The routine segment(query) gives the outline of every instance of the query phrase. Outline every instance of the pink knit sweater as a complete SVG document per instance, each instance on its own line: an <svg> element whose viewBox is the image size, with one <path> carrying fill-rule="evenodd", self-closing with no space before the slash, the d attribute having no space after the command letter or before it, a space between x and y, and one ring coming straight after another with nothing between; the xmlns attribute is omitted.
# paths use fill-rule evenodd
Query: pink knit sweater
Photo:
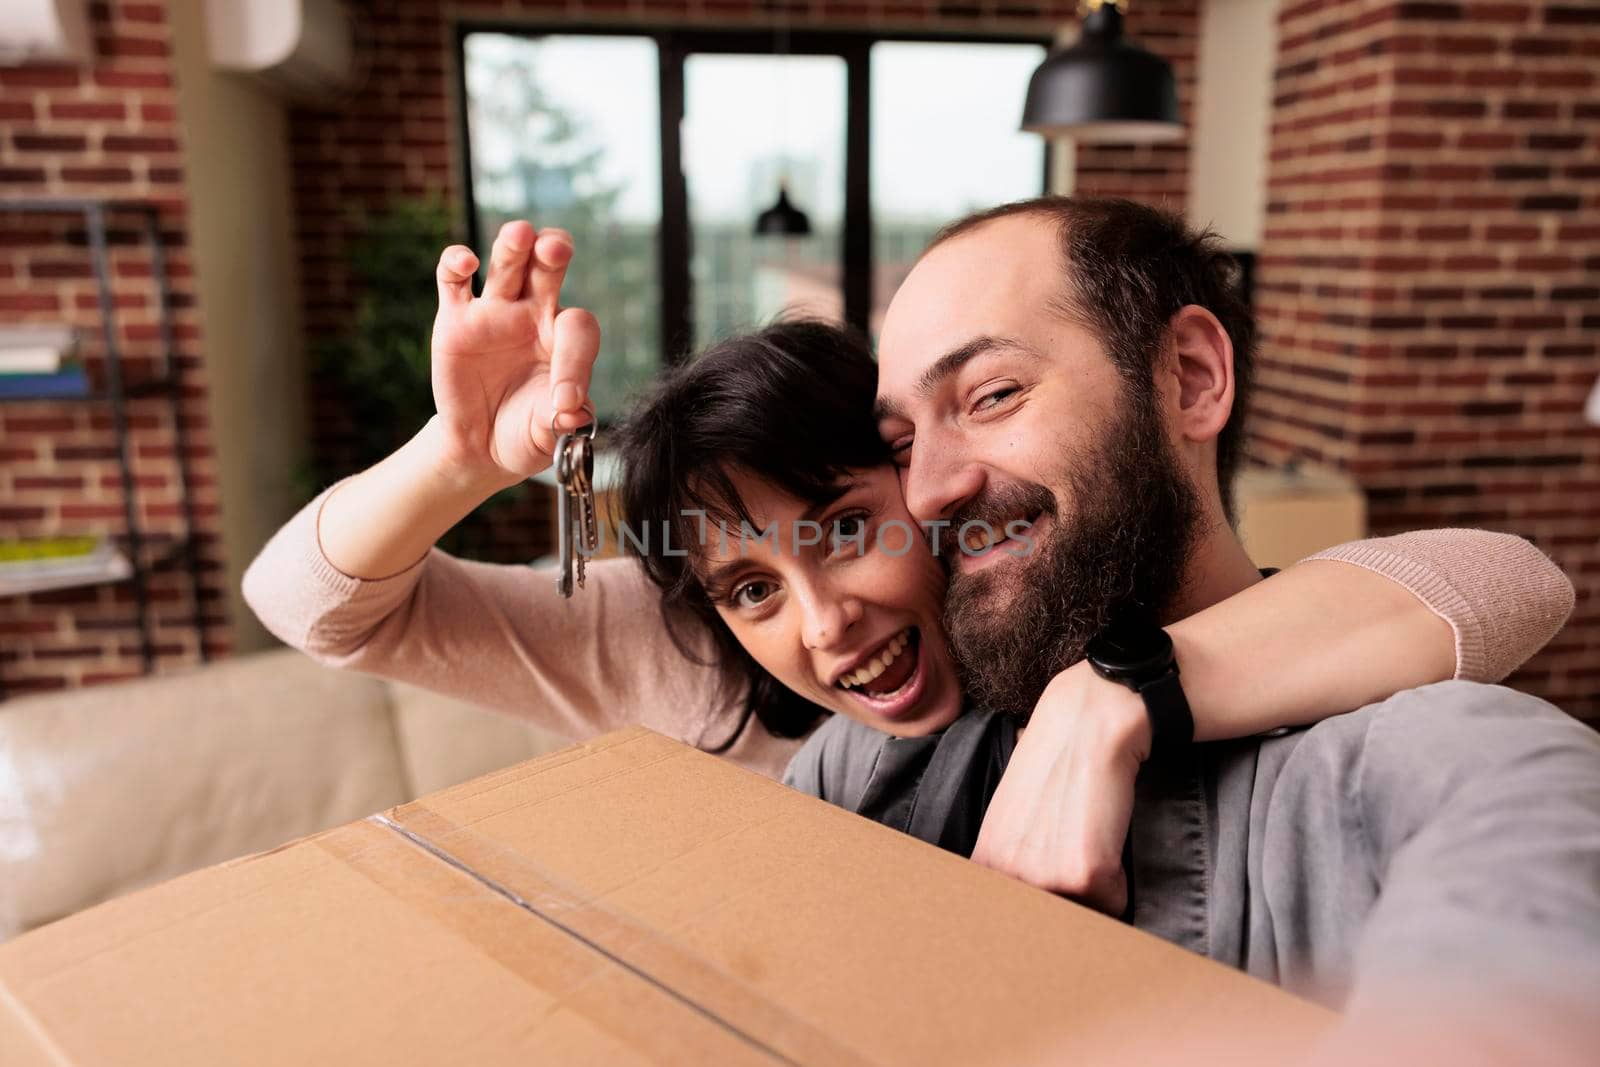
<svg viewBox="0 0 1600 1067"><path fill-rule="evenodd" d="M568 601L559 597L550 571L463 561L436 549L401 574L370 582L336 571L320 550L316 527L325 492L291 519L262 550L243 577L244 597L271 633L322 663L404 681L519 716L578 740L636 722L700 747L719 746L738 725L743 692L716 669L681 655L664 631L657 591L631 559L595 561L589 565L586 590ZM1573 608L1572 584L1541 552L1518 537L1473 530L1435 530L1350 543L1313 556L1361 565L1401 583L1450 624L1456 636L1457 678L1498 682L1551 638ZM753 722L725 755L767 776L778 777L802 741L775 738Z"/></svg>

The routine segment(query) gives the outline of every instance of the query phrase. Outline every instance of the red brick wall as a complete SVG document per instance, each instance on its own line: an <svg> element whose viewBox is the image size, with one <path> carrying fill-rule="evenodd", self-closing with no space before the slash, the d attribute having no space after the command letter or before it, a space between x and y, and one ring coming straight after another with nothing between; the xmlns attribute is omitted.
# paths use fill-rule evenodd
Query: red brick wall
<svg viewBox="0 0 1600 1067"><path fill-rule="evenodd" d="M1076 18L1076 0L1035 3L1010 0L956 3L904 0L897 2L831 2L795 0L787 5L736 0L665 0L661 2L459 2L447 5L427 0L369 0L358 23L360 62L368 73L361 90L335 107L297 111L292 120L296 194L308 330L314 339L338 330L351 313L353 296L342 258L352 206L379 207L390 199L439 191L453 204L459 196L460 131L456 119L454 25L475 18L550 24L564 20L626 22L644 26L687 24L726 28L776 25L774 11L786 9L791 27L990 33L1035 33L1048 38ZM1189 164L1187 141L1167 145L1081 149L1078 158L1079 190L1183 206ZM1195 79L1199 0L1140 0L1130 8L1129 32L1175 63L1184 111L1190 110ZM495 520L496 537L505 558L524 558L548 544L544 509L526 506L501 512ZM337 455L344 417L335 396L320 390L313 398L319 450Z"/></svg>
<svg viewBox="0 0 1600 1067"><path fill-rule="evenodd" d="M220 602L220 564L213 457L205 406L206 386L189 257L183 154L175 108L170 41L164 3L92 4L96 59L89 65L0 66L0 197L114 197L158 204L171 281L186 423L207 587L205 600L211 653L226 652L229 637ZM109 407L82 402L0 403L0 536L123 532L121 493ZM113 680L141 671L131 588L125 584L0 599L0 682L9 693ZM0 322L73 323L90 339L88 361L92 376L100 371L97 297L81 220L0 212ZM131 373L149 372L159 354L150 255L135 240L136 215L112 219L114 288L121 347ZM142 523L157 536L181 530L172 426L165 399L140 399L129 406ZM160 666L194 662L198 655L184 573L171 567L151 580Z"/></svg>
<svg viewBox="0 0 1600 1067"><path fill-rule="evenodd" d="M1579 588L1576 614L1559 638L1512 681L1584 717L1600 716L1600 429L1582 423L1581 407L1600 370L1600 223L1600 5L1572 2L1311 1L1287 3L1280 15L1266 233L1257 279L1265 345L1253 437L1260 458L1314 457L1349 470L1367 490L1375 532L1457 523L1526 535L1558 561Z"/></svg>

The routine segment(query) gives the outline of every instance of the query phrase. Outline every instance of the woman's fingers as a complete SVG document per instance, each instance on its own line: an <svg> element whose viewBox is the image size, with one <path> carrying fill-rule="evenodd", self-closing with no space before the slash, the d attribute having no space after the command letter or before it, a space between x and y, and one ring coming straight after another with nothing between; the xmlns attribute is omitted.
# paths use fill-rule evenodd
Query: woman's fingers
<svg viewBox="0 0 1600 1067"><path fill-rule="evenodd" d="M514 301L520 298L524 291L528 260L534 246L535 232L527 221L516 220L503 224L496 238L491 253L489 269L482 295L486 298Z"/></svg>
<svg viewBox="0 0 1600 1067"><path fill-rule="evenodd" d="M580 308L567 308L555 316L551 374L551 407L559 430L570 430L591 422L591 415L584 409L588 398L593 365L598 354L600 342L600 326L594 315Z"/></svg>
<svg viewBox="0 0 1600 1067"><path fill-rule="evenodd" d="M441 255L436 271L436 278L441 306L467 304L472 300L471 279L478 266L478 259L470 249L463 245L453 245L446 248Z"/></svg>
<svg viewBox="0 0 1600 1067"><path fill-rule="evenodd" d="M573 254L573 240L568 232L558 228L548 228L537 232L528 268L528 290L533 300L536 322L551 323L558 310L560 293L566 271Z"/></svg>

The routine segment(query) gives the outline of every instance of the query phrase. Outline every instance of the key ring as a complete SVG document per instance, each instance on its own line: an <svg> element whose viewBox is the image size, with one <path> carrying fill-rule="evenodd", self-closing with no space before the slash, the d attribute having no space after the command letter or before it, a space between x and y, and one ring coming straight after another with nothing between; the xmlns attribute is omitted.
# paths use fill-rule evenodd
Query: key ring
<svg viewBox="0 0 1600 1067"><path fill-rule="evenodd" d="M590 416L590 422L569 432L592 439L597 435L597 415L596 410L591 400L586 399L582 407ZM563 436L556 428L556 421L561 413L557 412L552 415L550 427L552 437L558 439Z"/></svg>

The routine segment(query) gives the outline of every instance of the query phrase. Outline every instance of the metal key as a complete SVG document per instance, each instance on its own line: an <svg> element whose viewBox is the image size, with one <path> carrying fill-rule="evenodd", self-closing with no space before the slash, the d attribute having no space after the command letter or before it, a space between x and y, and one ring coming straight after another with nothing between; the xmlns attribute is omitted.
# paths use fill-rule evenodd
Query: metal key
<svg viewBox="0 0 1600 1067"><path fill-rule="evenodd" d="M577 543L575 557L576 582L579 588L584 588L586 562L596 552L598 545L598 527L592 479L594 464L592 437L578 436L572 445L570 462L572 494L576 509L574 524Z"/></svg>
<svg viewBox="0 0 1600 1067"><path fill-rule="evenodd" d="M555 472L558 483L557 514L559 558L557 581L558 592L564 597L572 596L574 575L579 588L584 586L586 559L597 550L598 535L595 503L592 490L593 460L592 440L594 429L592 424L575 432L561 435L555 448Z"/></svg>

